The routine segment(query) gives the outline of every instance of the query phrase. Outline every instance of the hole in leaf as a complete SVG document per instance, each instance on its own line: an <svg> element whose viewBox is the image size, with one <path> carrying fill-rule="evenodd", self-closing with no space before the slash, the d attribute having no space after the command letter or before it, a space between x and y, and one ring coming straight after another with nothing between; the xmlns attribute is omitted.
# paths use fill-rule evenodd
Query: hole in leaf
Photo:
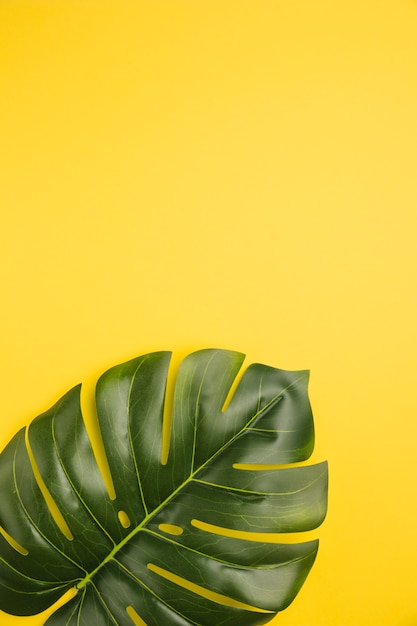
<svg viewBox="0 0 417 626"><path fill-rule="evenodd" d="M242 531L218 526L195 519L191 519L191 525L198 529L208 533L250 541L255 541L269 543L291 543L291 544L300 542L300 535L302 535L303 541L313 540L315 537L314 531L310 531L299 533L297 533L297 537L290 533L266 533L258 532Z"/></svg>
<svg viewBox="0 0 417 626"><path fill-rule="evenodd" d="M51 615L54 611L55 611L63 606L69 602L74 598L76 597L78 593L78 589L76 587L72 587L66 592L54 603L53 603L49 609Z"/></svg>
<svg viewBox="0 0 417 626"><path fill-rule="evenodd" d="M24 556L27 556L29 553L29 551L18 543L14 538L10 535L0 526L0 533L13 549L14 549L19 553Z"/></svg>
<svg viewBox="0 0 417 626"><path fill-rule="evenodd" d="M26 429L25 438L25 442L33 473L38 486L44 498L53 519L57 526L68 540L71 542L74 538L70 529L67 523L47 487L41 475L29 443L28 434L28 429Z"/></svg>
<svg viewBox="0 0 417 626"><path fill-rule="evenodd" d="M131 526L131 522L129 518L129 517L125 511L120 510L118 513L118 517L121 524L123 528L127 529L128 528Z"/></svg>
<svg viewBox="0 0 417 626"><path fill-rule="evenodd" d="M138 614L132 606L127 606L126 611L128 615L132 621L135 626L147 626L147 625Z"/></svg>
<svg viewBox="0 0 417 626"><path fill-rule="evenodd" d="M173 535L178 536L183 534L183 530L184 529L179 526L171 524L165 524L161 523L163 524L159 524L159 528L162 532Z"/></svg>
<svg viewBox="0 0 417 626"><path fill-rule="evenodd" d="M279 464L248 464L234 463L232 467L234 469L246 471L252 471L275 470L279 470L289 468L299 467L308 465L309 461L304 462L293 463Z"/></svg>
<svg viewBox="0 0 417 626"><path fill-rule="evenodd" d="M228 606L261 613L271 613L271 611L252 606L229 597L212 591L170 572L151 563L147 564L148 569L160 576L200 596L222 605Z"/></svg>
<svg viewBox="0 0 417 626"><path fill-rule="evenodd" d="M243 361L241 367L234 380L228 392L222 407L222 413L226 412L226 411L229 406L236 391L236 390L240 383L245 372L243 368Z"/></svg>
<svg viewBox="0 0 417 626"><path fill-rule="evenodd" d="M102 437L98 420L97 411L95 400L95 394L96 380L92 380L83 383L81 390L80 403L85 426L89 437L95 459L111 501L116 499L116 494L113 481Z"/></svg>
<svg viewBox="0 0 417 626"><path fill-rule="evenodd" d="M256 534L245 531L236 531L236 530L218 526L195 519L191 519L191 525L196 528L205 532L210 532L208 533L229 537L234 537L251 539L253 534Z"/></svg>

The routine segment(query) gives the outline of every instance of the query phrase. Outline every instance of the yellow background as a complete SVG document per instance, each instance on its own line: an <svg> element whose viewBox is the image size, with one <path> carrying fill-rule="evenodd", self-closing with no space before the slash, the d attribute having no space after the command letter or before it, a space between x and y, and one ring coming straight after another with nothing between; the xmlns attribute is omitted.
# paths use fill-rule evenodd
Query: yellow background
<svg viewBox="0 0 417 626"><path fill-rule="evenodd" d="M281 626L416 626L417 340L416 251L417 211L417 3L413 0L274 0L37 0L2 0L0 7L0 205L1 303L0 312L1 448L13 434L80 380L90 393L96 376L112 365L148 351L172 348L178 360L194 348L215 347L243 350L248 359L287 369L311 368L310 394L315 415L317 441L313 461L330 460L329 516L315 534L322 540L316 564L295 602L272 622ZM45 617L16 618L0 614L1 625L41 626Z"/></svg>

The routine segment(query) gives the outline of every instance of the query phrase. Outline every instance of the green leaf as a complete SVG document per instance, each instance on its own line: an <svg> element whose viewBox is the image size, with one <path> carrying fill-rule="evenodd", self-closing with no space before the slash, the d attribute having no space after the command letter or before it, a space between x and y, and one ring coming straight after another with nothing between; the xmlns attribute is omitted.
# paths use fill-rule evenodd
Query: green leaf
<svg viewBox="0 0 417 626"><path fill-rule="evenodd" d="M293 601L314 562L319 542L272 543L268 533L288 533L312 530L324 520L327 506L327 464L301 465L312 453L314 436L313 421L307 393L308 371L285 371L258 364L247 367L226 409L224 405L245 358L239 353L222 350L201 350L185 358L176 379L168 461L161 463L165 393L170 353L158 352L142 356L108 370L98 381L96 395L98 419L114 489L108 489L97 465L81 414L79 385L67 393L57 404L16 434L0 456L0 609L15 615L32 615L47 608L73 587L78 593L47 620L48 626L160 625L245 626L264 624ZM262 532L266 541L258 541Z"/></svg>

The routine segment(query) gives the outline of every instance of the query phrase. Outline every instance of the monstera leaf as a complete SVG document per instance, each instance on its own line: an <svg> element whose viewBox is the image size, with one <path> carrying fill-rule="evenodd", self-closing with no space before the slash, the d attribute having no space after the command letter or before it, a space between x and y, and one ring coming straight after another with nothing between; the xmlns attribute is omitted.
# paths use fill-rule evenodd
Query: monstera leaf
<svg viewBox="0 0 417 626"><path fill-rule="evenodd" d="M258 364L251 365L244 373L226 409L225 403L244 358L240 353L221 350L203 350L189 355L182 363L176 381L168 458L162 463L162 439L165 392L170 353L156 351L110 369L97 381L96 400L99 424L112 479L111 489L107 486L97 465L81 414L79 385L67 393L56 405L18 433L0 455L0 609L15 615L32 615L47 608L73 587L74 596L47 620L48 626L126 626L136 624L151 626L249 626L266 623L293 600L313 564L318 542L282 543L259 541L260 534L308 531L322 523L327 507L327 464L299 465L310 456L313 446L313 421L307 394L308 373L284 371Z"/></svg>

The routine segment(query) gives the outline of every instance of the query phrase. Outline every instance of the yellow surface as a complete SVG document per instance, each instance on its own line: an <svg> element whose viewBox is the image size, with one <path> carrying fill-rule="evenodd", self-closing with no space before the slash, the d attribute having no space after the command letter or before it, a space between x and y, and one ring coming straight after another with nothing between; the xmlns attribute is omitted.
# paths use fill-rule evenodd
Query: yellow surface
<svg viewBox="0 0 417 626"><path fill-rule="evenodd" d="M177 359L200 347L225 347L247 352L248 359L288 369L311 368L311 393L318 440L313 460L329 459L331 481L328 519L315 534L322 540L316 564L296 601L272 622L284 626L416 626L415 591L416 532L417 354L416 238L417 230L417 2L409 0L289 1L256 0L107 0L2 1L0 7L0 202L1 307L0 312L1 448L13 433L79 381L86 381L86 398L96 377L111 365L154 349L173 349ZM45 617L16 618L0 614L1 626L41 626Z"/></svg>

